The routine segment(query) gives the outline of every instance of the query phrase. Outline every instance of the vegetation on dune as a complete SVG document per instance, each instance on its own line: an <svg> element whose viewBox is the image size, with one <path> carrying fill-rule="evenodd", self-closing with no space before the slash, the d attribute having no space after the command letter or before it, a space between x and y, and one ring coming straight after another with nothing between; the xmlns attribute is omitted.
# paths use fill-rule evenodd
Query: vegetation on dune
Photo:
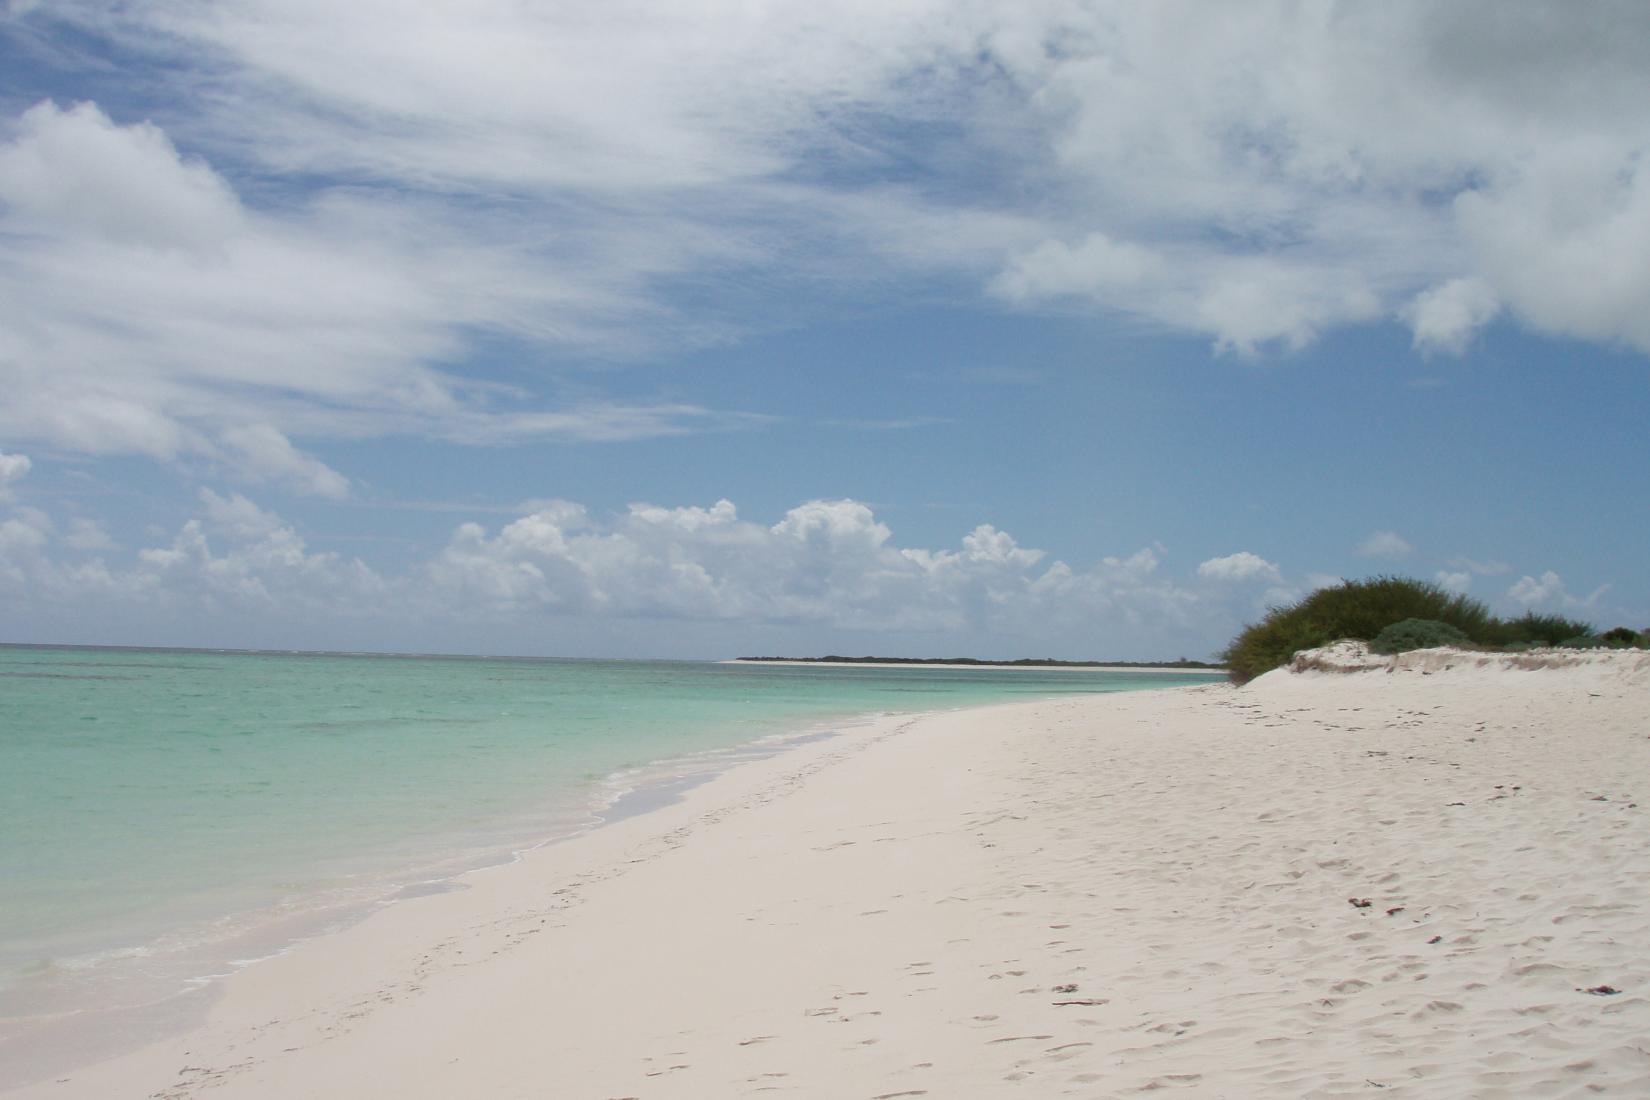
<svg viewBox="0 0 1650 1100"><path fill-rule="evenodd" d="M1381 654L1394 654L1417 649L1445 646L1460 646L1470 644L1470 640L1462 631L1447 623L1434 620L1410 618L1390 625L1382 629L1370 643L1371 651Z"/></svg>
<svg viewBox="0 0 1650 1100"><path fill-rule="evenodd" d="M1486 645L1501 647L1534 646L1557 646L1574 637L1592 635L1594 628L1591 623L1568 619L1559 615L1545 615L1527 612L1520 617L1509 620L1495 620L1483 636L1477 640Z"/></svg>
<svg viewBox="0 0 1650 1100"><path fill-rule="evenodd" d="M1271 608L1261 621L1247 627L1217 656L1226 665L1234 682L1242 683L1288 662L1295 652L1349 639L1369 642L1376 653L1394 653L1440 645L1468 646L1490 650L1514 650L1542 646L1585 648L1650 648L1650 633L1619 626L1600 635L1592 623L1530 612L1509 621L1494 617L1483 603L1426 581L1382 575L1318 590L1292 606Z"/></svg>
<svg viewBox="0 0 1650 1100"><path fill-rule="evenodd" d="M1386 627L1410 618L1445 623L1476 642L1495 621L1484 604L1429 582L1390 576L1382 576L1321 589L1290 607L1273 607L1261 621L1244 629L1220 655L1235 682L1242 683L1287 662L1295 652L1344 639L1371 641Z"/></svg>
<svg viewBox="0 0 1650 1100"><path fill-rule="evenodd" d="M1582 634L1567 639L1559 643L1562 647L1593 649L1597 648L1618 649L1636 648L1643 649L1650 649L1650 631L1636 632L1630 628L1617 626L1600 634Z"/></svg>

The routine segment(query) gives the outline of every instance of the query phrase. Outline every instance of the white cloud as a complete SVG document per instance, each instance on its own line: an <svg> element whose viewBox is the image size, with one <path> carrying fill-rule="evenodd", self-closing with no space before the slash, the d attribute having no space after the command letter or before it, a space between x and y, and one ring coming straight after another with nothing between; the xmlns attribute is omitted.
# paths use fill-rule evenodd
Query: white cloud
<svg viewBox="0 0 1650 1100"><path fill-rule="evenodd" d="M853 500L805 501L769 525L742 519L731 501L679 508L637 503L618 516L596 517L576 502L548 501L497 529L462 523L439 550L395 577L381 574L357 560L311 549L293 524L239 493L199 492L199 511L162 542L140 549L123 564L68 557L68 549L118 549L80 522L62 539L46 514L21 508L0 526L0 589L8 599L59 618L71 607L140 608L147 615L242 616L250 629L278 621L323 627L349 621L389 622L428 633L436 623L536 624L662 621L931 637L951 646L1010 646L1020 639L1093 654L1096 646L1197 645L1212 618L1224 621L1224 607L1159 574L1159 552L1150 547L1080 569L1054 560L990 525L979 525L950 549L903 548L868 506ZM398 644L418 644L409 633Z"/></svg>
<svg viewBox="0 0 1650 1100"><path fill-rule="evenodd" d="M42 514L26 509L20 509L11 516L0 521L0 580L16 591L26 590L30 585L35 563L39 561L51 535L51 526Z"/></svg>
<svg viewBox="0 0 1650 1100"><path fill-rule="evenodd" d="M63 537L64 544L75 551L92 552L115 550L119 547L100 522L83 517L76 517L70 520L68 533Z"/></svg>
<svg viewBox="0 0 1650 1100"><path fill-rule="evenodd" d="M227 468L248 483L340 497L348 479L307 452L327 440L396 434L481 445L528 438L631 439L736 426L750 419L678 401L561 400L557 375L573 363L670 353L793 322L842 300L984 294L1013 308L1094 311L1204 335L1221 350L1301 347L1332 328L1402 316L1422 351L1460 352L1494 315L1555 333L1650 349L1650 133L1644 124L1650 8L1631 4L1568 6L1474 0L1315 7L1277 0L1248 4L821 0L818 4L441 5L307 0L151 0L127 5L67 0L13 12L41 37L68 30L141 54L146 101L168 104L160 123L127 116L120 102L34 105L0 133L0 431L8 440ZM478 379L470 361L502 345L525 367L510 385Z"/></svg>
<svg viewBox="0 0 1650 1100"><path fill-rule="evenodd" d="M206 516L187 520L166 544L139 549L125 564L67 556L61 550L82 552L119 549L95 521L77 517L62 537L49 517L34 509L17 509L0 524L0 593L17 614L33 611L43 623L76 622L78 615L132 613L151 626L159 619L225 614L253 635L273 620L314 623L380 615L390 584L361 562L310 550L292 526L237 494L225 498L206 489L200 497Z"/></svg>
<svg viewBox="0 0 1650 1100"><path fill-rule="evenodd" d="M1520 171L1501 188L1465 192L1456 199L1457 220L1484 277L1492 280L1496 291L1526 322L1538 329L1595 341L1622 342L1650 352L1650 316L1642 306L1650 295L1650 144L1641 133L1637 145L1624 147L1613 135L1583 132L1552 136L1551 146L1532 152Z"/></svg>
<svg viewBox="0 0 1650 1100"><path fill-rule="evenodd" d="M1493 319L1500 310L1500 303L1493 290L1480 280L1472 278L1455 278L1420 293L1400 313L1413 330L1415 347L1428 352L1443 352L1459 356L1465 352L1477 330Z"/></svg>
<svg viewBox="0 0 1650 1100"><path fill-rule="evenodd" d="M349 480L313 457L301 454L281 432L266 424L226 428L221 434L222 442L242 459L242 468L256 479L284 483L299 492L337 499L348 496Z"/></svg>
<svg viewBox="0 0 1650 1100"><path fill-rule="evenodd" d="M551 608L589 614L755 621L802 621L872 630L931 629L961 623L957 588L967 578L1010 577L1023 587L1028 563L1006 535L981 541L977 531L966 553L903 552L891 545L892 532L864 504L846 500L808 502L792 509L771 527L740 520L732 503L724 500L709 508L668 508L639 504L609 523L597 523L581 508L563 503L520 518L490 536L480 525L464 525L428 568L433 589L513 614Z"/></svg>
<svg viewBox="0 0 1650 1100"><path fill-rule="evenodd" d="M490 445L528 438L628 439L737 426L743 419L688 404L585 401L569 407L544 409L522 390L447 374L437 364L461 359L474 332L499 339L587 348L656 307L614 290L628 276L580 267L578 255L549 264L538 254L566 231L520 225L512 211L477 220L400 191L365 198L347 189L324 191L274 209L250 210L211 165L182 155L152 123L116 124L92 103L63 108L44 102L25 112L0 142L0 347L0 433L87 454L133 454L214 464L247 480L334 498L347 494L348 480L293 444L293 437L356 438L398 433Z"/></svg>
<svg viewBox="0 0 1650 1100"><path fill-rule="evenodd" d="M1003 296L1016 301L1072 296L1105 299L1147 284L1158 285L1166 273L1166 263L1160 256L1137 244L1114 241L1101 232L1093 232L1073 246L1057 241L1043 241L1025 254L1012 258L1007 269L994 281L994 289Z"/></svg>
<svg viewBox="0 0 1650 1100"><path fill-rule="evenodd" d="M21 454L7 454L0 451L0 501L9 500L13 484L25 477L33 466L28 456Z"/></svg>
<svg viewBox="0 0 1650 1100"><path fill-rule="evenodd" d="M1451 564L1479 576L1496 576L1508 574L1512 571L1512 567L1507 563L1497 560L1491 560L1481 561L1466 557L1459 557L1451 560Z"/></svg>
<svg viewBox="0 0 1650 1100"><path fill-rule="evenodd" d="M1276 565L1250 552L1242 551L1230 555L1205 561L1197 567L1198 577L1221 582L1243 582L1259 580L1275 583L1281 582L1281 573Z"/></svg>
<svg viewBox="0 0 1650 1100"><path fill-rule="evenodd" d="M1078 567L1055 559L989 524L978 525L948 548L905 546L871 508L855 500L805 501L768 524L743 518L732 501L673 507L638 502L617 515L596 515L576 501L544 500L501 526L461 523L444 543L392 574L349 556L315 549L295 524L240 493L202 489L193 515L134 551L123 550L97 520L77 515L61 526L39 508L13 506L0 523L0 597L21 622L114 621L179 624L176 640L187 643L200 623L219 623L225 644L249 644L249 636L281 625L292 645L325 646L353 624L373 630L380 648L450 649L457 630L496 653L503 637L530 653L551 630L574 642L585 632L630 631L631 647L655 654L717 629L732 644L776 630L815 646L850 636L875 649L1010 653L1030 643L1059 656L1205 653L1270 606L1286 604L1341 578L1317 574L1290 579L1273 563L1247 550L1201 562L1189 582L1164 574L1164 550L1154 545ZM1577 598L1552 571L1514 582L1506 597L1519 606L1591 611L1601 607L1608 585ZM1443 586L1464 592L1471 572L1438 572Z"/></svg>
<svg viewBox="0 0 1650 1100"><path fill-rule="evenodd" d="M192 93L167 126L247 176L320 182L324 192L283 221L288 230L344 227L371 301L404 305L422 339L392 340L394 317L360 319L410 363L428 366L477 324L549 346L619 348L725 337L771 320L734 296L679 313L665 283L740 268L844 291L915 273L952 272L1025 307L1079 303L1207 334L1223 348L1301 345L1328 328L1405 312L1421 348L1457 349L1497 303L1540 328L1650 348L1642 303L1650 276L1650 143L1641 111L1650 89L1640 54L1650 18L1639 6L1413 1L1308 10L1286 0L1240 5L1059 0L1027 5L847 0L802 5L639 3L584 11L552 5L326 4L313 0L152 1L120 8L66 0L24 15L48 34L62 22L158 56ZM151 126L113 127L92 108L37 108L8 178L29 218L73 233L211 246L266 231L269 220ZM309 234L308 261L320 271L335 252ZM99 181L131 178L130 195Z"/></svg>
<svg viewBox="0 0 1650 1100"><path fill-rule="evenodd" d="M1055 49L1024 33L1025 50L1000 52L1006 66L1034 95L1072 205L1069 219L1105 240L1131 240L1173 258L1167 265L1122 264L1113 249L1035 244L1010 268L1012 289L1055 297L1072 295L1204 332L1239 350L1273 340L1296 345L1331 326L1362 321L1402 303L1423 349L1454 350L1504 302L1526 324L1650 350L1642 302L1650 288L1650 141L1640 107L1650 88L1635 46L1650 30L1650 12L1626 5L1562 11L1543 5L1393 3L1307 10L1289 2L1225 6L1120 3L1036 9L1068 30ZM1531 71L1564 86L1563 95L1531 97Z"/></svg>
<svg viewBox="0 0 1650 1100"><path fill-rule="evenodd" d="M1571 610L1593 609L1611 586L1603 584L1585 597L1576 597L1570 593L1560 575L1548 569L1538 578L1528 575L1523 576L1510 587L1507 594L1509 599L1528 608L1544 607Z"/></svg>
<svg viewBox="0 0 1650 1100"><path fill-rule="evenodd" d="M1020 548L1013 537L987 523L977 527L962 540L966 558L971 562L1007 565L1029 568L1037 564L1046 555L1040 550ZM1150 560L1155 567L1155 557ZM1151 551L1141 551L1147 555Z"/></svg>
<svg viewBox="0 0 1650 1100"><path fill-rule="evenodd" d="M214 529L226 535L237 543L246 544L266 540L286 529L286 525L277 514L262 508L241 494L233 493L226 497L206 488L199 490L198 498L205 511L205 520Z"/></svg>
<svg viewBox="0 0 1650 1100"><path fill-rule="evenodd" d="M1445 589L1457 593L1464 593L1471 587L1472 575L1469 571L1454 572L1440 569L1435 575L1436 582Z"/></svg>
<svg viewBox="0 0 1650 1100"><path fill-rule="evenodd" d="M212 250L243 231L245 215L236 196L224 180L202 162L183 160L162 131L148 122L118 128L92 103L79 103L66 110L46 101L23 112L11 143L0 147L0 192L12 222L65 236L166 249Z"/></svg>
<svg viewBox="0 0 1650 1100"><path fill-rule="evenodd" d="M1413 552L1413 547L1399 535L1390 531L1378 531L1373 533L1358 546L1357 553L1367 557L1400 558Z"/></svg>

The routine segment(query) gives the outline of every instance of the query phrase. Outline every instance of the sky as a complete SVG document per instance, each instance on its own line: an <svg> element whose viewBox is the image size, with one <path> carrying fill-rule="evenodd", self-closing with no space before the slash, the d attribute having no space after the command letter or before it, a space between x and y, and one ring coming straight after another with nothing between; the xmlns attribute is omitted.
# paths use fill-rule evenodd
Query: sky
<svg viewBox="0 0 1650 1100"><path fill-rule="evenodd" d="M1503 615L1553 611L1602 626L1650 624L1650 7L1636 0L1337 3L900 0L331 3L318 0L0 0L0 641L680 658L822 653L1117 659L1209 658L1248 620L1339 580L1399 573L1469 594Z"/></svg>

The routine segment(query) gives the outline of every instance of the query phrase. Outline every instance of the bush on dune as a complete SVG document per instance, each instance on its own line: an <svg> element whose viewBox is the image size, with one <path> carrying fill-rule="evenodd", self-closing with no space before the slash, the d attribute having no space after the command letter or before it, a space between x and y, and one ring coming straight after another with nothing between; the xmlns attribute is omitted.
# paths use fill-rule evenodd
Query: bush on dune
<svg viewBox="0 0 1650 1100"><path fill-rule="evenodd" d="M1574 637L1591 636L1594 632L1593 625L1583 621L1571 620L1559 615L1544 615L1528 612L1518 618L1509 620L1495 620L1479 641L1491 646L1557 646Z"/></svg>
<svg viewBox="0 0 1650 1100"><path fill-rule="evenodd" d="M1328 628L1313 620L1288 614L1289 609L1273 608L1262 622L1249 627L1215 657L1227 667L1231 680L1241 684L1288 661L1295 652L1328 644L1335 637Z"/></svg>
<svg viewBox="0 0 1650 1100"><path fill-rule="evenodd" d="M1320 589L1293 606L1272 608L1263 620L1243 630L1220 655L1235 682L1242 683L1285 663L1298 650L1318 647L1344 638L1371 642L1384 628L1407 619L1429 620L1449 625L1470 641L1479 641L1495 621L1484 604L1463 595L1450 593L1436 584L1407 578L1384 576Z"/></svg>
<svg viewBox="0 0 1650 1100"><path fill-rule="evenodd" d="M1612 646L1628 647L1638 646L1642 644L1643 635L1627 627L1619 626L1602 633L1599 637Z"/></svg>
<svg viewBox="0 0 1650 1100"><path fill-rule="evenodd" d="M1608 648L1613 649L1650 648L1650 632L1638 632L1626 627L1616 627L1599 634L1590 633L1568 638L1557 644L1564 648Z"/></svg>
<svg viewBox="0 0 1650 1100"><path fill-rule="evenodd" d="M1369 642L1376 653L1394 653L1443 645L1471 646L1489 649L1521 649L1539 646L1578 648L1650 648L1650 633L1621 626L1600 634L1591 623L1529 612L1511 621L1493 617L1482 603L1429 582L1408 578L1383 576L1322 589L1291 606L1271 608L1261 621L1246 627L1218 656L1239 685L1288 662L1295 652L1349 639Z"/></svg>
<svg viewBox="0 0 1650 1100"><path fill-rule="evenodd" d="M1412 618L1388 626L1380 631L1370 644L1370 649L1375 653L1389 655L1419 649L1446 646L1461 646L1470 644L1470 640L1463 632L1447 623L1438 621Z"/></svg>

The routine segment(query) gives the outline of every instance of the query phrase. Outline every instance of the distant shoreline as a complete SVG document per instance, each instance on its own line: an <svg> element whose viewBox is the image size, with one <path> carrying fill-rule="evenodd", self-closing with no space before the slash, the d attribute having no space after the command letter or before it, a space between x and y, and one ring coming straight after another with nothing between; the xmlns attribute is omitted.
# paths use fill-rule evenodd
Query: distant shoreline
<svg viewBox="0 0 1650 1100"><path fill-rule="evenodd" d="M113 652L285 657L327 657L485 661L677 661L698 664L703 658L568 657L537 655L340 650L271 649L225 647L0 641L0 649L43 650L84 650ZM715 660L711 663L933 668L970 667L993 669L1027 668L1032 669L1115 670L1177 672L1227 672L1224 666L1203 662L1062 661L1050 658L1025 658L1008 661L995 661L966 658L853 657L830 655L823 657L743 657Z"/></svg>
<svg viewBox="0 0 1650 1100"><path fill-rule="evenodd" d="M1110 670L1161 673L1223 673L1228 671L1222 666L1201 662L1136 662L1064 661L1052 659L1019 659L1011 661L992 661L969 658L846 657L832 655L823 657L738 657L726 662L730 664L766 664L786 666L802 666L910 668L958 668L1094 671Z"/></svg>

